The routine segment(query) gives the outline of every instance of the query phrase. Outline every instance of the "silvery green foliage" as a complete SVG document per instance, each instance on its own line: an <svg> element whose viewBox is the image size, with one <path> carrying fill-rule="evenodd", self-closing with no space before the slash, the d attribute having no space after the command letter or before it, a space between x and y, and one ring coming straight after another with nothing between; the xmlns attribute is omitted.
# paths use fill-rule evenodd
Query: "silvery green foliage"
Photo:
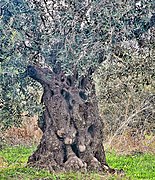
<svg viewBox="0 0 155 180"><path fill-rule="evenodd" d="M107 62L111 61L113 52L117 50L116 46L122 47L121 43L126 41L126 44L133 40L137 43L138 49L143 43L143 35L148 33L154 25L155 21L155 16L154 12L155 6L153 0L141 0L137 1L129 0L85 0L81 1L59 0L1 0L0 5L0 55L2 79L2 83L3 87L1 95L2 103L6 102L10 104L19 104L19 102L24 102L20 95L21 91L19 87L25 88L28 84L27 80L21 78L19 74L23 72L25 67L29 64L39 64L43 66L47 66L53 68L56 62L61 63L62 68L66 74L71 74L76 69L79 74L84 74L90 67L95 68L99 66L101 62ZM17 110L18 108L21 113L22 105L19 109L17 105L14 110L18 115ZM21 100L14 101L14 93ZM8 92L10 95L11 101L6 98ZM32 105L35 100L30 99L29 103ZM8 118L12 118L12 116L8 110ZM26 93L30 94L26 89ZM23 97L30 97L27 95ZM16 91L19 89L18 94ZM126 48L123 49L125 52Z"/></svg>
<svg viewBox="0 0 155 180"><path fill-rule="evenodd" d="M7 53L15 51L17 54L17 47L22 56L26 56L26 60L46 62L46 64L53 64L52 60L53 50L58 52L56 55L65 70L70 72L75 66L78 67L79 71L86 69L90 66L95 66L103 58L108 55L112 48L115 44L124 40L129 40L135 38L140 38L142 34L148 31L154 24L154 16L153 11L154 5L152 0L148 1L143 0L139 1L125 1L121 0L117 1L113 0L100 0L96 1L92 0L76 1L35 0L31 1L27 0L12 0L8 1L4 1L1 11L1 23L2 27L5 27L5 34L9 40L14 42L8 42L10 46L6 46ZM60 43L62 46L54 46L55 43ZM12 43L12 47L10 47Z"/></svg>
<svg viewBox="0 0 155 180"><path fill-rule="evenodd" d="M0 24L0 55L1 67L0 71L1 75L0 79L1 85L1 92L0 96L1 102L0 106L2 114L0 114L1 122L1 128L5 127L9 127L14 124L15 125L19 125L21 121L21 116L23 112L30 115L41 109L40 105L38 103L37 99L39 99L39 93L37 92L40 88L40 86L33 82L28 82L28 80L22 78L22 74L25 70L25 68L29 62L28 61L30 57L35 51L26 47L26 38L25 34L27 30L36 29L35 26L36 25L34 17L31 17L31 13L35 15L29 5L26 1L18 0L12 1L1 1L0 4L1 11ZM33 85L36 91L33 90L29 87ZM30 27L29 29L24 27Z"/></svg>

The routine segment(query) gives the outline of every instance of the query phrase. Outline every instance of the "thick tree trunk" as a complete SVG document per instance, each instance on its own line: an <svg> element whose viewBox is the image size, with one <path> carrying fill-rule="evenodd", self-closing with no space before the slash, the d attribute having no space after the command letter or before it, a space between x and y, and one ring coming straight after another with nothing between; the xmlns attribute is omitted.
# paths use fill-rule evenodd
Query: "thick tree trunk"
<svg viewBox="0 0 155 180"><path fill-rule="evenodd" d="M43 135L40 144L35 152L30 156L28 161L29 165L48 169L51 171L85 170L92 171L107 171L114 172L114 170L110 169L106 162L105 154L103 144L103 125L99 113L97 99L95 93L95 87L92 81L89 77L89 72L86 77L81 77L80 79L75 75L66 77L63 73L59 71L55 72L35 66L29 66L27 71L28 75L42 84L44 90L42 98L42 102L45 106L45 110L42 117L39 121L39 127L43 130Z"/></svg>

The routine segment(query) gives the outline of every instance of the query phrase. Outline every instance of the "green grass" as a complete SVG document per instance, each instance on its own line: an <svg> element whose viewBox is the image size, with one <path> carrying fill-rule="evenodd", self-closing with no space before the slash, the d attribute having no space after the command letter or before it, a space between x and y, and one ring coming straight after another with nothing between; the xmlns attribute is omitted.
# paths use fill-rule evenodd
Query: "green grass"
<svg viewBox="0 0 155 180"><path fill-rule="evenodd" d="M114 168L121 169L123 169L125 172L127 177L128 177L131 179L140 179L155 180L155 155L147 154L138 154L130 156L128 155L129 156L121 155L123 156L118 156L114 153L107 153L107 161L110 166Z"/></svg>
<svg viewBox="0 0 155 180"><path fill-rule="evenodd" d="M7 147L4 149L0 151L0 180L10 180L15 179L20 180L25 179L23 180L38 179L46 179L59 180L57 179L64 180L98 180L107 179L111 180L116 179L143 179L141 180L146 179L151 180L155 179L155 155L147 154L141 154L133 156L118 156L114 153L107 153L107 160L109 165L114 168L118 169L122 169L126 172L126 176L121 178L118 176L105 175L101 175L94 173L90 173L86 174L82 173L68 173L50 174L48 171L35 169L35 168L26 167L26 163L28 158L32 153L35 149L35 147L29 147L19 146L17 147Z"/></svg>

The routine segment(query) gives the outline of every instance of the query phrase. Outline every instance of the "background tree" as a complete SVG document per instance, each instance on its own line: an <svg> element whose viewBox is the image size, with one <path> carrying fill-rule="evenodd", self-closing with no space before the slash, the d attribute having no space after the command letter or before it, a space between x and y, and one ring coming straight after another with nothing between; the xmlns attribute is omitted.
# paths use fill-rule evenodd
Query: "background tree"
<svg viewBox="0 0 155 180"><path fill-rule="evenodd" d="M18 86L19 74L27 65L31 64L23 75L23 77L28 75L42 84L44 91L42 100L46 110L43 115L44 116L40 122L41 127L44 133L41 143L37 150L29 160L33 164L41 166L43 164L47 167L52 169L56 167L61 168L65 163L65 168L72 167L70 162L74 161L73 166L77 161L78 167L73 168L87 168L86 165L90 164L89 168L102 169L106 164L104 155L98 155L105 152L102 148L103 133L95 134L93 132L102 131L102 124L98 114L94 85L91 76L104 60L104 65L114 67L113 64L118 65L120 58L123 65L128 59L128 46L122 47L126 44L137 42L138 49L146 45L143 37L149 33L151 38L154 30L155 17L153 12L154 6L153 1L85 1L33 1L13 0L11 1L2 1L1 4L1 44L2 78L4 83L2 97L2 110L8 113L10 110L8 100L12 102L16 98L10 94L7 100L7 95L10 91L3 93L8 90L7 86L13 78L13 84ZM52 131L50 122L55 122L47 111L49 107L51 112L59 112L57 107L48 102L51 97L54 96L58 85L59 89L59 102L57 98L52 103L57 101L57 104L68 104L60 107L64 108L64 112L70 116L73 120L66 129L72 129L66 132L57 124L52 126L58 128ZM57 160L52 161L54 155L49 156L49 152L54 151L54 144L44 143L49 141L51 134L53 138L52 142L58 142L57 148L62 150ZM10 77L7 68L15 66L18 72L12 67L11 76L15 73L15 77ZM17 88L12 90L17 98L21 92ZM79 116L83 122L90 122L83 127L80 125ZM82 114L80 114L80 108L77 112L73 107L81 107ZM91 109L94 109L89 112L96 112L95 115L90 113L90 117L87 112ZM50 159L51 163L45 164L46 158ZM13 110L19 110L19 106L14 106ZM58 116L60 121L65 127L65 123L61 121L62 117ZM78 95L78 99L73 103L74 97ZM154 42L147 37L148 42ZM40 155L45 151L43 158ZM113 73L122 75L117 71ZM90 149L90 152L85 150L85 148ZM85 139L80 140L81 137L85 137ZM95 150L98 144L99 149ZM24 83L20 87L24 88ZM26 82L25 78L22 82ZM75 119L79 119L75 123ZM92 144L96 139L96 143ZM83 141L83 145L79 144ZM84 144L89 141L89 144ZM96 128L94 124L98 125Z"/></svg>
<svg viewBox="0 0 155 180"><path fill-rule="evenodd" d="M142 41L146 43L141 47L138 46L137 41L133 40L127 43L121 42L119 50L118 49L118 44L113 51L120 54L112 54L111 62L102 65L102 66L98 72L97 78L98 90L98 95L100 102L101 113L104 118L105 126L105 133L109 136L117 135L125 131L130 128L134 135L137 134L142 136L146 134L154 133L155 123L154 105L155 95L155 89L154 84L155 80L154 67L155 67L153 43L152 43L154 38L151 33L147 32L143 37Z"/></svg>

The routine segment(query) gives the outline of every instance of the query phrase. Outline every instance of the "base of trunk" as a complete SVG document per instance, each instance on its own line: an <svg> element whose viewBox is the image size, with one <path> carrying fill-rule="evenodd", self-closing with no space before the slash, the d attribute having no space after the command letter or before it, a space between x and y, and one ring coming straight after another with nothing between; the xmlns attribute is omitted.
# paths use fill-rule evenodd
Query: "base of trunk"
<svg viewBox="0 0 155 180"><path fill-rule="evenodd" d="M44 134L41 142L37 149L33 154L33 155L29 157L28 161L28 165L32 167L36 167L40 169L45 169L50 171L51 172L66 172L70 171L91 172L105 172L114 173L117 171L115 170L110 168L107 164L105 160L105 156L103 147L101 144L96 150L96 152L92 153L91 151L87 150L84 151L86 152L80 152L80 154L76 148L76 144L72 145L65 145L64 147L63 142L60 141L56 146L56 143L53 144L55 148L49 147L49 149L47 149L47 145L45 143L45 135ZM83 148L81 147L81 150L85 149ZM51 137L54 138L54 136Z"/></svg>

